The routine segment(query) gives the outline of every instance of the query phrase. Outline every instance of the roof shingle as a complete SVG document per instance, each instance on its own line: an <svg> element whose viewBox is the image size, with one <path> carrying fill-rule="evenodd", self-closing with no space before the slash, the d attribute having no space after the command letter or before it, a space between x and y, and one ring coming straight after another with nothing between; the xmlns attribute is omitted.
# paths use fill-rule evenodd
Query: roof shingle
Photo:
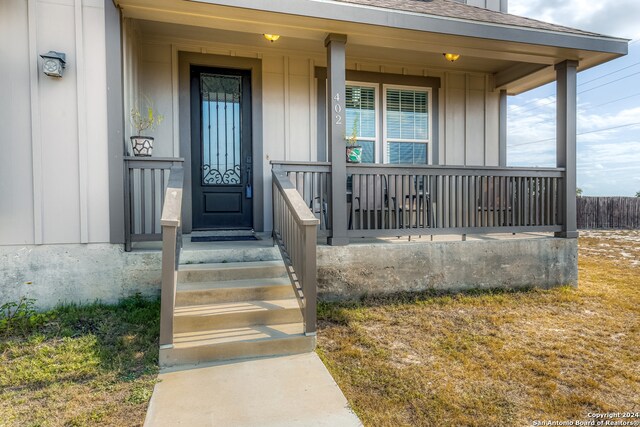
<svg viewBox="0 0 640 427"><path fill-rule="evenodd" d="M520 27L565 33L593 36L602 36L599 34L580 30L514 15L490 10L468 5L452 0L332 0L338 2L403 11L408 12L430 15L495 24Z"/></svg>

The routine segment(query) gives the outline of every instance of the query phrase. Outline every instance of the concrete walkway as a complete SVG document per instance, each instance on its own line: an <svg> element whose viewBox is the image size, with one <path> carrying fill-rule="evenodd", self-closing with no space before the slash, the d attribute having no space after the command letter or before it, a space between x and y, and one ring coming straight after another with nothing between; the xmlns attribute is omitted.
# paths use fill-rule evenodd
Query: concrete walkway
<svg viewBox="0 0 640 427"><path fill-rule="evenodd" d="M144 427L179 426L253 427L288 426L362 426L361 422L349 408L345 397L315 352L288 356L223 362L202 366L163 371L159 376L160 383L156 384L146 417Z"/></svg>

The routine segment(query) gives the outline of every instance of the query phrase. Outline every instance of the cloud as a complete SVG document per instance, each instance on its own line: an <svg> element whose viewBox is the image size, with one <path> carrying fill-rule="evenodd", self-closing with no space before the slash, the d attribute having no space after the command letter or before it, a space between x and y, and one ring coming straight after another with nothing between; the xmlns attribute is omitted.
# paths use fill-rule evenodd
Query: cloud
<svg viewBox="0 0 640 427"><path fill-rule="evenodd" d="M509 0L509 12L515 14L584 30L608 35L635 39L640 38L640 27L638 23L640 15L640 2L636 0L602 0L598 1L588 0Z"/></svg>
<svg viewBox="0 0 640 427"><path fill-rule="evenodd" d="M593 114L588 108L588 103L578 105L578 135L578 154L577 158L578 176L578 185L582 187L587 195L633 195L638 189L637 171L640 170L640 138L637 133L640 125L621 127L604 131L599 130L640 122L640 107L624 109L616 112ZM555 103L548 103L548 98L539 97L527 100L525 105L510 104L508 112L508 166L554 167L556 163Z"/></svg>

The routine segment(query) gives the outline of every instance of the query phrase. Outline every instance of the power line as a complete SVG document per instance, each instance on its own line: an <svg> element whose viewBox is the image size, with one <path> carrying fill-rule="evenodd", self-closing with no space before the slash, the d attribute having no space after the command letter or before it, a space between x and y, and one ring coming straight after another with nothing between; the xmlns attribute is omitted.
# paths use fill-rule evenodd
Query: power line
<svg viewBox="0 0 640 427"><path fill-rule="evenodd" d="M520 114L524 113L537 110L545 106L553 104L556 100L554 95L554 99L550 100L550 101L536 106L532 108L527 109L523 111L519 111Z"/></svg>
<svg viewBox="0 0 640 427"><path fill-rule="evenodd" d="M601 132L616 129L633 126L640 125L640 121L635 123L632 123L621 125L611 127L578 133L577 132L576 136L580 136L588 134ZM510 145L510 147L515 147L533 144L542 142L551 141L555 140L557 138L548 138L546 139L532 141L518 144Z"/></svg>
<svg viewBox="0 0 640 427"><path fill-rule="evenodd" d="M550 95L543 98L535 99L528 101L520 105L517 105L514 107L521 108L529 104L546 99L551 98L555 98L555 95Z"/></svg>
<svg viewBox="0 0 640 427"><path fill-rule="evenodd" d="M627 66L617 70L600 76L582 83L578 84L578 86L581 86L592 82L617 73L619 72L635 66L640 65L640 62Z"/></svg>
<svg viewBox="0 0 640 427"><path fill-rule="evenodd" d="M594 106L590 106L587 110L591 109L610 104L616 102L628 99L640 95L640 92L631 95L605 102L605 103L598 104Z"/></svg>
<svg viewBox="0 0 640 427"><path fill-rule="evenodd" d="M640 71L633 73L624 77L605 83L579 92L577 93L580 94L585 93L599 88L610 84L627 78L636 75L640 74Z"/></svg>
<svg viewBox="0 0 640 427"><path fill-rule="evenodd" d="M640 96L640 92L624 97L614 99L600 104L589 106L590 107L579 109L582 111L587 111L592 110L596 108L614 103L635 97ZM543 117L537 117L540 119L536 121L531 124L541 123L547 120Z"/></svg>
<svg viewBox="0 0 640 427"><path fill-rule="evenodd" d="M532 108L526 109L523 111L519 111L522 113L535 110L551 104L556 100L550 98L555 98L555 95L550 95L543 98L531 100L524 103L516 106L519 109L523 107L532 103L541 101L545 99L550 99L550 101ZM578 87L606 77L635 66L640 65L640 62L622 68L582 83L578 84ZM640 74L640 72L637 72L611 81L595 87L578 92L578 94L584 93L598 88L627 78L635 75ZM629 44L631 44L640 41L640 39L638 39Z"/></svg>
<svg viewBox="0 0 640 427"><path fill-rule="evenodd" d="M640 71L633 73L619 78L602 84L594 87L577 92L578 95L591 91L610 84L617 82L636 75L640 74ZM523 111L519 111L520 114L536 110L545 106L552 104L556 99L550 101L532 108L527 109Z"/></svg>

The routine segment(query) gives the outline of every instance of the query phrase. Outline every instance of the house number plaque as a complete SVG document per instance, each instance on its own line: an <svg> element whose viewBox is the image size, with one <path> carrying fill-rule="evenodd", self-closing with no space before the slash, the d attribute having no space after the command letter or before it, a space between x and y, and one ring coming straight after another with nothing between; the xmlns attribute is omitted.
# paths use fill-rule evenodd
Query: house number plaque
<svg viewBox="0 0 640 427"><path fill-rule="evenodd" d="M335 124L338 125L342 125L343 123L343 119L342 114L343 108L340 102L340 94L338 93L337 92L333 98L334 102L335 120Z"/></svg>

